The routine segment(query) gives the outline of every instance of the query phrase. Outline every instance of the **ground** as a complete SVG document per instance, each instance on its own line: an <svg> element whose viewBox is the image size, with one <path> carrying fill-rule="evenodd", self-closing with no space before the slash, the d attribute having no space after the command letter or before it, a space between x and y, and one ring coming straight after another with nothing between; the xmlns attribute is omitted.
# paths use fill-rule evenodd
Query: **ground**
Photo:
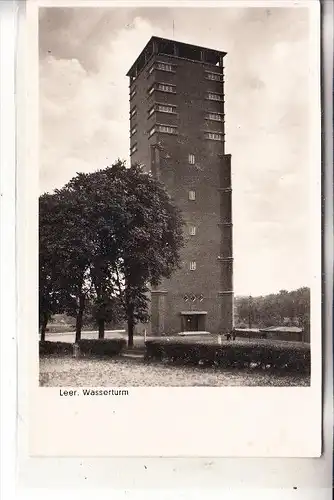
<svg viewBox="0 0 334 500"><path fill-rule="evenodd" d="M308 376L290 375L280 375L248 370L224 370L211 368L171 366L163 363L145 363L142 358L135 359L118 357L110 359L59 357L50 357L40 358L40 385L58 387L126 387L155 386L159 387L196 386L309 386L310 380Z"/></svg>

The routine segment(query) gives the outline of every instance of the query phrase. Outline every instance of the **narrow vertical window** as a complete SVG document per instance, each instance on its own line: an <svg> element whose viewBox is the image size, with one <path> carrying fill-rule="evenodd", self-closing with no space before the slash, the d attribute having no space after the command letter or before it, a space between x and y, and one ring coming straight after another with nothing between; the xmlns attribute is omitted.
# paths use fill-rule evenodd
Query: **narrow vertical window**
<svg viewBox="0 0 334 500"><path fill-rule="evenodd" d="M190 264L190 270L192 271L196 270L196 261L191 261Z"/></svg>
<svg viewBox="0 0 334 500"><path fill-rule="evenodd" d="M131 147L130 151L130 155L134 154L137 150L137 144L135 144Z"/></svg>
<svg viewBox="0 0 334 500"><path fill-rule="evenodd" d="M189 228L189 234L193 236L196 235L196 226L194 225L190 225Z"/></svg>
<svg viewBox="0 0 334 500"><path fill-rule="evenodd" d="M156 131L155 127L152 127L149 131L148 135L149 135L150 138Z"/></svg>
<svg viewBox="0 0 334 500"><path fill-rule="evenodd" d="M188 160L189 164L195 164L195 155L193 154L189 154L188 156Z"/></svg>
<svg viewBox="0 0 334 500"><path fill-rule="evenodd" d="M196 198L196 192L194 190L190 190L188 193L188 196L189 200L194 201Z"/></svg>

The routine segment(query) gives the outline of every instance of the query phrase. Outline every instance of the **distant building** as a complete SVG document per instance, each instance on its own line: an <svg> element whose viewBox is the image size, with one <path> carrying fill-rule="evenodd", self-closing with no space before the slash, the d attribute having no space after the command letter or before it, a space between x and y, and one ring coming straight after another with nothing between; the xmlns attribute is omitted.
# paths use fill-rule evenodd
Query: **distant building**
<svg viewBox="0 0 334 500"><path fill-rule="evenodd" d="M233 276L231 190L231 156L225 154L224 72L223 64L224 52L156 37L152 37L127 74L130 78L130 147L131 163L142 163L146 170L163 183L177 206L181 209L186 224L185 231L186 245L182 253L182 269L175 272L172 278L151 291L151 334L158 334L190 331L231 332L233 325Z"/></svg>
<svg viewBox="0 0 334 500"><path fill-rule="evenodd" d="M272 326L274 327L262 328L234 328L233 332L237 338L245 338L252 339L257 338L278 340L293 341L297 341L310 342L310 339L306 332L301 328L297 327L283 326Z"/></svg>
<svg viewBox="0 0 334 500"><path fill-rule="evenodd" d="M291 326L277 326L275 327L261 328L259 333L267 336L264 338L272 339L292 341L301 341L310 342L309 338L307 339L302 328Z"/></svg>
<svg viewBox="0 0 334 500"><path fill-rule="evenodd" d="M260 330L257 328L234 328L233 331L235 337L240 338L246 338L250 339L257 338L261 338ZM264 338L263 335L262 338Z"/></svg>

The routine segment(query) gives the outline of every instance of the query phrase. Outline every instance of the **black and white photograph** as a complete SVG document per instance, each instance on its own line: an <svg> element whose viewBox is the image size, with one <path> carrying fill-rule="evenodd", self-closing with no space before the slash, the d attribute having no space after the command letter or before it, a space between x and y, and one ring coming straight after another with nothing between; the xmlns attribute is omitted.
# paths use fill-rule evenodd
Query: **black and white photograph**
<svg viewBox="0 0 334 500"><path fill-rule="evenodd" d="M312 159L312 107L310 45L310 13L308 8L268 7L185 8L181 7L40 7L39 12L39 329L39 386L56 387L112 388L115 395L127 392L127 387L193 387L202 386L309 387L311 379L311 344L321 336L321 324L312 322L313 287L319 277L314 275L313 241L320 237L311 223L314 168L320 173L320 159Z"/></svg>

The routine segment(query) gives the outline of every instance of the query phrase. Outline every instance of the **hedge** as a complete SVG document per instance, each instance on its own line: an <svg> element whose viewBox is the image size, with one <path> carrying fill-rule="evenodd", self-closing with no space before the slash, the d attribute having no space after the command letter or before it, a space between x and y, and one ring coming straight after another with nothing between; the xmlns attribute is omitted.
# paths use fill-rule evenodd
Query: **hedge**
<svg viewBox="0 0 334 500"><path fill-rule="evenodd" d="M116 338L114 339L83 339L79 341L79 353L85 355L112 356L119 354L126 344L125 338ZM46 355L73 355L74 351L74 344L72 343L47 341L39 341L39 353L41 356Z"/></svg>
<svg viewBox="0 0 334 500"><path fill-rule="evenodd" d="M62 342L44 341L40 341L39 344L39 353L41 356L46 355L65 355L72 354L73 352L73 345L72 343Z"/></svg>
<svg viewBox="0 0 334 500"><path fill-rule="evenodd" d="M113 356L119 354L126 345L126 340L122 338L116 338L112 339L83 339L78 342L80 354L88 355L109 356Z"/></svg>
<svg viewBox="0 0 334 500"><path fill-rule="evenodd" d="M282 370L291 372L310 373L310 348L309 344L298 342L272 341L259 339L243 341L224 341L220 344L216 343L196 342L193 341L189 342L165 338L167 339L156 339L147 341L145 358L147 361L154 360L162 361L164 360L176 363L197 365L201 364L221 367L224 368L259 368L275 370Z"/></svg>

